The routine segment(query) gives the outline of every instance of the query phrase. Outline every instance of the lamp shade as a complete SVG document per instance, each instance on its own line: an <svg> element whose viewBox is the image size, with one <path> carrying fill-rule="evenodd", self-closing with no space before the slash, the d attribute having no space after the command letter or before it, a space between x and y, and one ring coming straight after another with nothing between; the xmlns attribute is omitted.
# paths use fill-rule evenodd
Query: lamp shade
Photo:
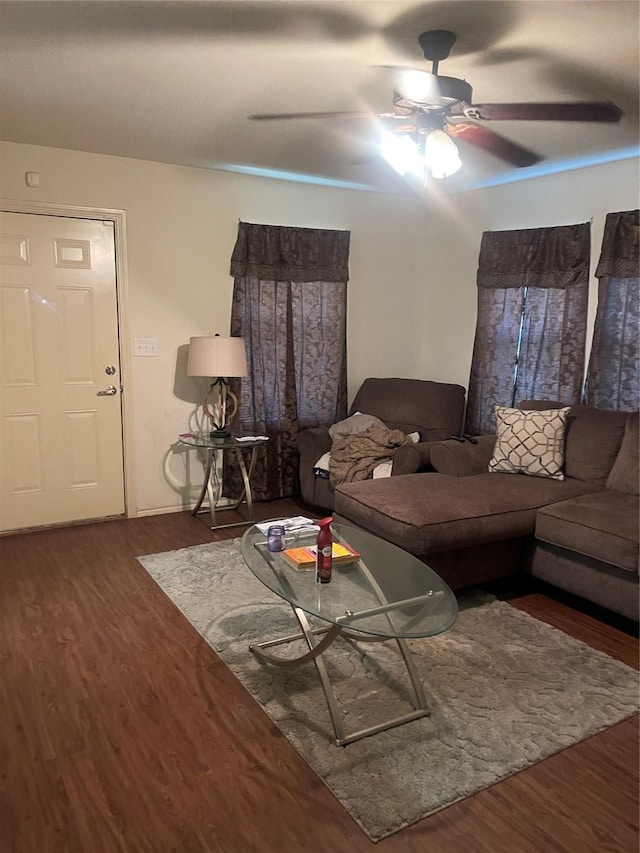
<svg viewBox="0 0 640 853"><path fill-rule="evenodd" d="M192 376L221 377L242 377L247 375L246 355L244 338L236 337L224 337L218 335L210 337L201 336L190 338L187 375Z"/></svg>

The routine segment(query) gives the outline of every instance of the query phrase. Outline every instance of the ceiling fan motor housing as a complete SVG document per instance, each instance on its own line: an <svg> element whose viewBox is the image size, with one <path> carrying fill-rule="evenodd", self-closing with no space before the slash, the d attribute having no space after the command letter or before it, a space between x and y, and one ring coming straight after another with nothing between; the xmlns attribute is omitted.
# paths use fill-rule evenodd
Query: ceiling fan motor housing
<svg viewBox="0 0 640 853"><path fill-rule="evenodd" d="M394 104L401 107L411 108L418 106L428 109L440 109L449 107L460 102L472 104L472 88L466 81L456 78L437 75L436 79L438 95L427 101L412 100L401 95L394 98Z"/></svg>

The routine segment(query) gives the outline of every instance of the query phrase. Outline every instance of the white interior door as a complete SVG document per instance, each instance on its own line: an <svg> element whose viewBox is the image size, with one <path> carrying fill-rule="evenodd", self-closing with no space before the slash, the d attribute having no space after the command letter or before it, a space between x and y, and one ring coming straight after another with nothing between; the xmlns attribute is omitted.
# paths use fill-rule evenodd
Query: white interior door
<svg viewBox="0 0 640 853"><path fill-rule="evenodd" d="M113 223L56 216L2 212L0 216L0 530L6 531L124 514L123 439L114 237Z"/></svg>

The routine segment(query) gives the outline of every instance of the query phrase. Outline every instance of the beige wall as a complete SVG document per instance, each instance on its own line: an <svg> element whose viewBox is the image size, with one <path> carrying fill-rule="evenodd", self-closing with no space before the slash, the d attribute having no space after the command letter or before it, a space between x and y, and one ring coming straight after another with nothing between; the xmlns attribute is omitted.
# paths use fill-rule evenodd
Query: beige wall
<svg viewBox="0 0 640 853"><path fill-rule="evenodd" d="M166 454L179 433L189 428L189 420L203 385L184 378L184 348L193 334L228 333L233 281L228 271L239 219L265 223L348 229L352 232L348 314L349 388L351 396L366 375L431 376L430 360L439 342L425 348L415 330L415 318L427 296L421 277L426 261L426 209L416 198L392 198L373 193L319 187L141 161L9 143L0 144L0 196L6 199L126 210L130 338L147 337L159 339L159 358L132 358L132 387L126 389L127 399L134 409L135 506L139 512L158 511L182 504L186 479L185 455ZM25 171L39 172L39 189L25 187Z"/></svg>
<svg viewBox="0 0 640 853"><path fill-rule="evenodd" d="M438 201L329 188L91 154L0 142L0 196L6 199L125 210L127 227L128 309L130 339L123 344L129 352L134 337L158 338L159 358L131 358L131 386L125 390L133 413L134 492L136 512L145 513L177 508L192 498L200 470L188 471L188 454L173 452L176 435L188 429L203 386L185 377L185 345L193 334L228 333L232 286L228 271L238 220L351 230L350 273L348 311L349 392L352 397L365 376L407 376L467 384L475 324L475 274L482 230L529 227L593 220L594 254L597 258L605 212L638 206L637 162L618 163L456 196ZM25 187L25 171L38 171L41 185L36 190Z"/></svg>

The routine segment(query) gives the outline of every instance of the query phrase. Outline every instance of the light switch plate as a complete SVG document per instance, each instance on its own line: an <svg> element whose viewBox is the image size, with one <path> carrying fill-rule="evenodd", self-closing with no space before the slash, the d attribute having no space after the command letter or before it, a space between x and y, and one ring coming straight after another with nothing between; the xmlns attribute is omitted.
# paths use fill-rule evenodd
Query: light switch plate
<svg viewBox="0 0 640 853"><path fill-rule="evenodd" d="M154 338L134 338L134 356L151 357L156 357L159 355L158 348L158 341Z"/></svg>

